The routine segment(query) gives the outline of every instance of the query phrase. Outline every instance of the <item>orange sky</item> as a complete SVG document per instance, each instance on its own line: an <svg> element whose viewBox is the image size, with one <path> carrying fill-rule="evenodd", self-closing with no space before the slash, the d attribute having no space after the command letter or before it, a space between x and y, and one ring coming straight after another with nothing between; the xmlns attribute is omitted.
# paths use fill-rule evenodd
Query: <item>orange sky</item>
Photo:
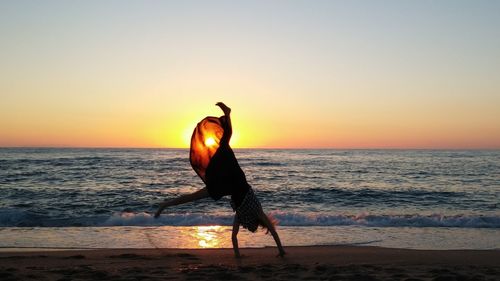
<svg viewBox="0 0 500 281"><path fill-rule="evenodd" d="M473 3L392 2L388 5L378 5L370 1L357 3L322 2L311 5L294 1L283 4L265 2L245 3L224 2L214 6L207 3L106 2L69 3L59 2L21 4L13 1L0 3L0 35L2 39L0 58L0 146L129 147L188 147L191 133L197 122L207 115L217 116L222 113L214 104L220 100L233 108L233 147L305 148L500 148L500 37L498 3L490 2L479 7Z"/></svg>

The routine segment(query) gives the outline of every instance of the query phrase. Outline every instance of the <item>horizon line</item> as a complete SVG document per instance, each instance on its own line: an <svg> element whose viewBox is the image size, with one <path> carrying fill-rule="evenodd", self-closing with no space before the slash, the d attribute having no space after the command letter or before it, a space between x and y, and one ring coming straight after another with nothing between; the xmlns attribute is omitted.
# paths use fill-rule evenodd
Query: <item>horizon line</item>
<svg viewBox="0 0 500 281"><path fill-rule="evenodd" d="M408 147L232 147L232 149L261 150L500 150L500 147L483 147L485 148L477 147ZM189 150L189 147L137 147L129 146L131 147L123 146L0 146L0 149L75 149L152 149Z"/></svg>

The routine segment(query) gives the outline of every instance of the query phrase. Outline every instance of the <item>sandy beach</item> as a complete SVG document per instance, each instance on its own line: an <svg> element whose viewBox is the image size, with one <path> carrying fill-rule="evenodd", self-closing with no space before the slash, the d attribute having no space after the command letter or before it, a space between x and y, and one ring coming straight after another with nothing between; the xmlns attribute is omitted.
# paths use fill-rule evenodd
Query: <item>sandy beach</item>
<svg viewBox="0 0 500 281"><path fill-rule="evenodd" d="M232 249L125 249L46 251L12 251L0 253L0 280L9 280L423 280L500 280L500 250L450 250L444 251L395 249L372 247L333 246L316 246L312 247L286 247L288 255L284 258L276 257L276 248L242 249L243 258L234 259Z"/></svg>

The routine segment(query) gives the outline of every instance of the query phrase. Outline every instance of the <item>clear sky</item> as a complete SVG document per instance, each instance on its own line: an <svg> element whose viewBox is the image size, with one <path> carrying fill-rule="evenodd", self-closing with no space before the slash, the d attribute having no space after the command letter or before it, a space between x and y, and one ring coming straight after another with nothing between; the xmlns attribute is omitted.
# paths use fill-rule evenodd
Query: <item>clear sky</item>
<svg viewBox="0 0 500 281"><path fill-rule="evenodd" d="M215 103L222 100L233 109L234 147L325 148L500 148L500 1L217 1L0 1L0 146L167 147L188 147L190 135L197 121L208 115L220 115Z"/></svg>

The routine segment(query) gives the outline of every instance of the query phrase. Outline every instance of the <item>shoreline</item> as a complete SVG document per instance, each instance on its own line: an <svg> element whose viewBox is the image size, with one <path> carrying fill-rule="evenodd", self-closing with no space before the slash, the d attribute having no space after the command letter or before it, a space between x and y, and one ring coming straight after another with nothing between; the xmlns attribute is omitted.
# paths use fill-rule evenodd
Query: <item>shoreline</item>
<svg viewBox="0 0 500 281"><path fill-rule="evenodd" d="M51 252L92 251L128 251L126 250L135 251L154 251L152 250L161 251L192 251L219 250L223 251L232 250L232 248L226 247L202 248L122 248L98 248L70 247L69 248L63 247L0 247L0 258L2 254L31 253L38 253L47 251ZM477 251L481 252L494 251L492 252L499 251L500 253L500 248L482 249L418 249L406 248L390 247L365 245L365 243L355 243L351 244L334 244L312 245L286 246L288 248L335 248L374 248L386 250L403 251L409 250L410 251L448 252L454 252L459 251L472 252ZM243 250L270 249L277 248L274 246L256 246L254 247L241 247L238 249Z"/></svg>
<svg viewBox="0 0 500 281"><path fill-rule="evenodd" d="M16 248L34 248L35 251L53 248L58 249L146 249L161 248L184 249L209 248L233 248L230 237L232 229L228 226L214 225L210 226L115 226L107 227L74 227L4 228L0 227L0 253ZM460 250L483 250L496 249L500 247L499 240L500 230L487 228L481 229L464 228L422 227L373 227L351 226L327 226L301 227L279 226L278 230L281 240L288 246L372 246L403 249ZM268 246L275 246L275 242L270 235L260 231L257 235L247 231L240 231L238 239L241 248L258 248Z"/></svg>
<svg viewBox="0 0 500 281"><path fill-rule="evenodd" d="M360 280L498 280L500 276L500 250L417 250L386 248L371 246L294 246L285 248L287 255L283 258L276 257L277 251L276 247L256 248L240 248L243 258L235 259L231 248L216 249L108 249L62 250L10 251L0 252L0 279L5 280L21 280L34 279L57 280L92 280L96 279L115 280L163 280L167 279L218 280L222 279L259 280L318 280L325 279Z"/></svg>

